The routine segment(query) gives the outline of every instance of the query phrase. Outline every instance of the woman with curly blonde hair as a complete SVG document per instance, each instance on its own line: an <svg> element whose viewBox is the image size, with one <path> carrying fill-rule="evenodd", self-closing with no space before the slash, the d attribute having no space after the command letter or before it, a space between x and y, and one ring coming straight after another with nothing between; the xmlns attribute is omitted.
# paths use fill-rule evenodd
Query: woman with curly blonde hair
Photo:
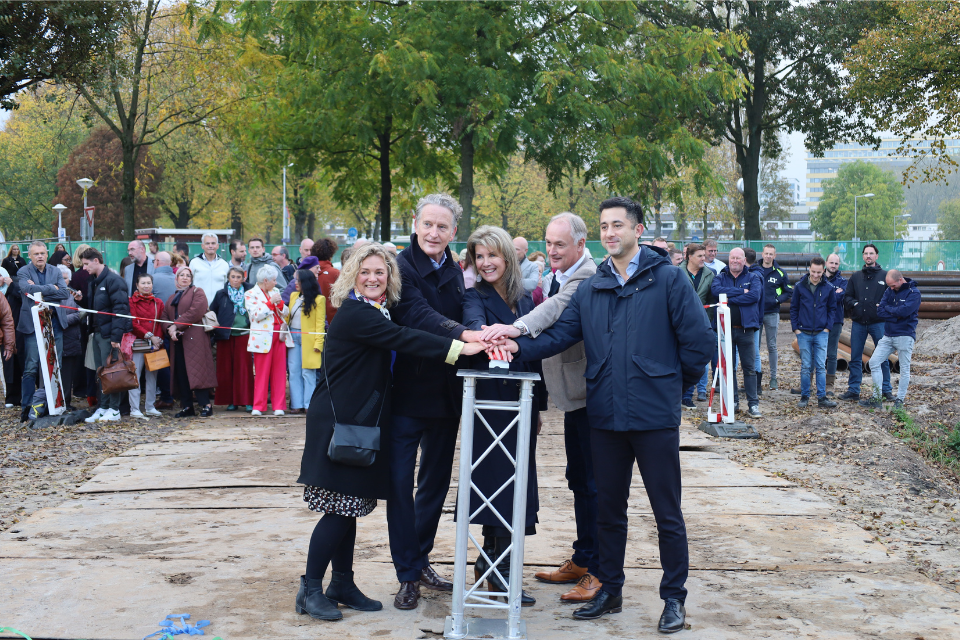
<svg viewBox="0 0 960 640"><path fill-rule="evenodd" d="M305 485L304 498L310 510L323 513L311 537L305 570L296 599L296 611L325 621L342 619L338 603L362 611L380 611L382 604L365 596L354 583L353 558L356 535L356 519L372 512L379 499L387 499L390 491L389 461L385 450L377 449L369 466L353 466L332 460L328 452L336 423L379 429L379 443L389 443L391 431L392 350L455 364L460 355L475 355L483 349L480 343L465 343L392 323L389 308L399 302L401 282L397 260L381 244L369 243L357 249L345 263L331 293L332 303L338 310L325 335L323 356L315 393L307 411L305 443L298 482ZM328 565L332 566L332 576L324 593L322 582Z"/></svg>

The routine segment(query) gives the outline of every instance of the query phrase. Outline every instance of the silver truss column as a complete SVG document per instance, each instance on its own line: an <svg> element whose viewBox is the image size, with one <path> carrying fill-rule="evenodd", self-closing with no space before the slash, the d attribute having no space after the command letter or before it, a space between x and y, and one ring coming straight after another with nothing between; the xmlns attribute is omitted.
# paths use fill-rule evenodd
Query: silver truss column
<svg viewBox="0 0 960 640"><path fill-rule="evenodd" d="M462 370L457 374L464 379L464 392L460 438L460 470L458 492L454 576L451 614L446 620L444 636L451 639L464 640L479 638L522 640L526 638L525 625L520 619L522 586L527 480L530 450L530 419L532 408L533 382L540 380L539 374L492 370ZM511 533L511 545L498 557L488 557L469 529L470 519L477 514L470 512L471 497L475 491L483 503L478 512L488 507ZM472 481L472 473L488 455L499 448L515 465L514 475L490 496L483 495ZM476 399L476 378L511 380L521 383L520 398L517 402ZM481 590L483 585L494 573L503 580L497 566L505 553L510 553L510 578L506 604L496 600L505 594ZM491 568L469 589L466 584L468 552L471 542ZM476 416L493 437L493 443L474 460L473 437ZM500 434L495 433L480 411L497 411L516 412L516 416ZM492 500L505 490L513 490L513 518L509 524L493 506ZM483 618L465 618L465 609L472 608L506 610L507 619ZM517 445L515 456L510 454L502 443L503 436L516 427Z"/></svg>

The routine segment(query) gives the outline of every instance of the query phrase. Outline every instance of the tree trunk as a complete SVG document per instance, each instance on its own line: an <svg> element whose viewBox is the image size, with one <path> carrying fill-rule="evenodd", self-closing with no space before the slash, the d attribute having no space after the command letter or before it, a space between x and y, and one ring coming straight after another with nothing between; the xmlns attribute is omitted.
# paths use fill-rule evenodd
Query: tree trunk
<svg viewBox="0 0 960 640"><path fill-rule="evenodd" d="M306 237L313 238L315 237L316 215L315 211L311 210L308 215L307 220L307 224ZM296 241L302 241L302 237Z"/></svg>
<svg viewBox="0 0 960 640"><path fill-rule="evenodd" d="M760 133L750 136L751 140L749 146L744 153L738 152L738 160L740 164L744 186L743 199L744 210L743 214L744 236L746 240L762 240L762 233L760 219L760 210L758 182L760 159Z"/></svg>
<svg viewBox="0 0 960 640"><path fill-rule="evenodd" d="M231 227L234 231L234 236L232 237L241 241L243 237L243 223L239 203L236 199L230 199L230 213Z"/></svg>
<svg viewBox="0 0 960 640"><path fill-rule="evenodd" d="M191 201L176 201L177 211L177 215L174 221L177 228L184 229L188 227L191 217Z"/></svg>
<svg viewBox="0 0 960 640"><path fill-rule="evenodd" d="M294 229L292 238L299 240L303 238L306 222L306 209L304 205L302 191L298 180L294 180L293 192L294 212Z"/></svg>
<svg viewBox="0 0 960 640"><path fill-rule="evenodd" d="M463 210L459 226L459 240L466 240L472 232L473 199L475 194L474 183L474 158L475 154L474 139L474 133L471 127L461 138L461 156L460 160L461 172L461 177L459 189L459 200Z"/></svg>
<svg viewBox="0 0 960 640"><path fill-rule="evenodd" d="M135 173L137 150L133 143L131 135L121 140L122 150L122 189L121 200L123 211L123 239L128 242L135 238L135 210L136 188L136 177Z"/></svg>
<svg viewBox="0 0 960 640"><path fill-rule="evenodd" d="M388 117L385 132L378 135L380 154L379 158L380 172L380 198L379 207L380 237L382 242L388 242L391 238L391 209L392 177L390 169L390 152L391 143L390 138L392 118Z"/></svg>

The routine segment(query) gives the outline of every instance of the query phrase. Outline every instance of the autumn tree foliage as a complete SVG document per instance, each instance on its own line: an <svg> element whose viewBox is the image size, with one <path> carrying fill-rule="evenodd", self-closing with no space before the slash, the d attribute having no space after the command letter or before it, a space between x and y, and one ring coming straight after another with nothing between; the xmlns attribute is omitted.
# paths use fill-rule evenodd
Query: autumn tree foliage
<svg viewBox="0 0 960 640"><path fill-rule="evenodd" d="M94 130L88 139L75 148L57 175L58 194L56 200L68 208L63 217L63 224L69 237L80 238L80 220L83 204L82 191L75 181L80 178L90 178L96 183L88 192L88 206L95 206L95 239L123 240L124 219L122 162L123 152L121 142L107 126L101 126ZM161 168L152 158L147 147L138 147L134 174L135 178L136 211L135 226L141 228L152 226L159 212L152 196L158 189L162 173ZM56 219L51 226L56 227Z"/></svg>

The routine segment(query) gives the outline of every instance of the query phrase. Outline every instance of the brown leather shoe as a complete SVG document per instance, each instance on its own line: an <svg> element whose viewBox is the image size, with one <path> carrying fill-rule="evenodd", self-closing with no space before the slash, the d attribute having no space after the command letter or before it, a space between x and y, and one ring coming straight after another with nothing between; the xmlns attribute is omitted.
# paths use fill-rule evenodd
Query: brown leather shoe
<svg viewBox="0 0 960 640"><path fill-rule="evenodd" d="M439 591L452 592L452 582L445 580L433 570L432 566L428 564L422 571L420 577L420 585L429 589Z"/></svg>
<svg viewBox="0 0 960 640"><path fill-rule="evenodd" d="M556 584L577 583L587 572L587 568L582 568L573 563L572 560L566 560L557 570L548 572L539 572L535 573L535 578L540 581L548 583Z"/></svg>
<svg viewBox="0 0 960 640"><path fill-rule="evenodd" d="M173 403L171 402L160 401L156 401L154 407L159 410L164 409L169 409L174 407Z"/></svg>
<svg viewBox="0 0 960 640"><path fill-rule="evenodd" d="M420 583L416 581L410 581L408 582L402 582L399 590L395 597L394 605L397 609L406 610L416 609L420 598Z"/></svg>
<svg viewBox="0 0 960 640"><path fill-rule="evenodd" d="M585 573L575 587L571 590L561 595L560 598L562 601L576 603L585 602L593 599L596 594L601 588L602 584L597 578L588 573Z"/></svg>

